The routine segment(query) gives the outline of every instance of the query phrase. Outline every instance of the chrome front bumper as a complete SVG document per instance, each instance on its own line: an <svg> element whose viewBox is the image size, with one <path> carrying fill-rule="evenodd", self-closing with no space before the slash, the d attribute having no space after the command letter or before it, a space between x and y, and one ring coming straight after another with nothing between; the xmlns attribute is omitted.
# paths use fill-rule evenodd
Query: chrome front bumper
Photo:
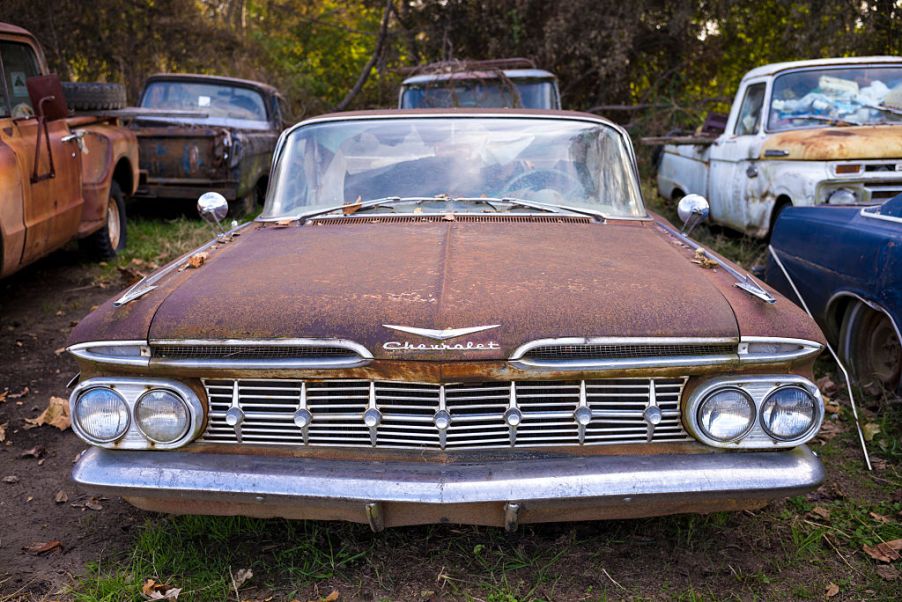
<svg viewBox="0 0 902 602"><path fill-rule="evenodd" d="M369 523L375 531L390 526L444 522L504 526L510 530L521 523L624 518L759 507L772 499L794 495L813 489L824 480L823 465L805 445L788 451L758 452L715 452L703 454L534 458L482 463L376 462L209 453L104 450L96 447L86 452L73 469L73 480L89 491L122 496L140 508L164 512L335 520Z"/></svg>

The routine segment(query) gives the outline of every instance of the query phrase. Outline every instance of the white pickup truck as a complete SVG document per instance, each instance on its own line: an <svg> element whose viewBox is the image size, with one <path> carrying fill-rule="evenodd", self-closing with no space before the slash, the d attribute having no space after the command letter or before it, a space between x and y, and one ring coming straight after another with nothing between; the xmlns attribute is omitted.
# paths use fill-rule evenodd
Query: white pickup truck
<svg viewBox="0 0 902 602"><path fill-rule="evenodd" d="M720 135L643 139L649 143L665 144L659 160L657 182L661 196L674 199L693 192L709 198L711 220L752 236L766 237L781 209L793 205L879 203L902 192L902 57L861 57L813 60L772 64L752 69L742 79L725 126Z"/></svg>

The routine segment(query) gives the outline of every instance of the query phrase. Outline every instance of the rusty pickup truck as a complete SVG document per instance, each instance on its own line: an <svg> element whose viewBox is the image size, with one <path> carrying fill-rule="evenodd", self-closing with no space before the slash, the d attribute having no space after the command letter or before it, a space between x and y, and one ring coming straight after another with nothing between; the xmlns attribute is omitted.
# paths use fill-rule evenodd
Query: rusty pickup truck
<svg viewBox="0 0 902 602"><path fill-rule="evenodd" d="M262 201L266 190L273 148L288 119L287 104L276 89L263 83L226 77L186 74L158 74L148 78L141 95L140 108L149 110L147 114L138 117L133 124L139 140L141 152L140 182L136 197L178 199L195 198L204 191L217 191L241 212L249 212ZM194 116L171 117L154 115L168 110L197 112Z"/></svg>
<svg viewBox="0 0 902 602"><path fill-rule="evenodd" d="M56 76L50 75L42 49L35 37L22 28L0 22L0 182L0 276L6 276L77 238L97 258L109 258L125 245L125 197L133 193L137 184L138 146L134 133L118 124L116 118L69 114L62 86Z"/></svg>
<svg viewBox="0 0 902 602"><path fill-rule="evenodd" d="M821 462L806 445L818 432L825 410L811 371L825 340L813 321L798 307L645 209L631 143L624 130L592 114L486 108L358 112L316 117L291 128L280 139L264 211L256 220L218 236L202 248L162 268L85 317L72 332L68 348L82 369L70 399L73 429L91 447L74 466L74 480L88 491L121 496L142 508L167 512L352 520L372 527L447 522L505 526L512 530L522 523L628 517L749 508L817 487L824 475ZM202 215L217 223L226 217L226 199L212 192L197 201ZM703 218L708 208L700 198L687 195L680 208L689 226Z"/></svg>
<svg viewBox="0 0 902 602"><path fill-rule="evenodd" d="M660 194L669 199L692 193L708 196L713 221L753 236L766 237L783 208L821 204L862 205L879 204L902 192L902 57L889 56L809 60L767 65L749 71L741 81L724 131L718 137L667 140L649 139L650 143L667 142L659 161L657 181Z"/></svg>

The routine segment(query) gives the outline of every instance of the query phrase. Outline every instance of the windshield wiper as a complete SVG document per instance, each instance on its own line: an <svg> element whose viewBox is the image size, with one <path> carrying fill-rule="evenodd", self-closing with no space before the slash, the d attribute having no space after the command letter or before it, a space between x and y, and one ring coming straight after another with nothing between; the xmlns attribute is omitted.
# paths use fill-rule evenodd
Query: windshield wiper
<svg viewBox="0 0 902 602"><path fill-rule="evenodd" d="M836 126L860 126L865 124L835 117L820 116L822 115L802 114L804 115L793 115L788 117L788 119L805 119L826 122Z"/></svg>
<svg viewBox="0 0 902 602"><path fill-rule="evenodd" d="M491 206L492 203L504 203L519 206L555 213L559 213L563 211L591 216L604 220L608 218L603 212L591 209L530 200L526 200L514 197L481 197L469 198L465 197L454 199L461 201L482 201Z"/></svg>
<svg viewBox="0 0 902 602"><path fill-rule="evenodd" d="M861 103L863 107L889 113L894 115L898 115L902 116L902 109L898 109L890 107L883 105L871 104L867 104Z"/></svg>

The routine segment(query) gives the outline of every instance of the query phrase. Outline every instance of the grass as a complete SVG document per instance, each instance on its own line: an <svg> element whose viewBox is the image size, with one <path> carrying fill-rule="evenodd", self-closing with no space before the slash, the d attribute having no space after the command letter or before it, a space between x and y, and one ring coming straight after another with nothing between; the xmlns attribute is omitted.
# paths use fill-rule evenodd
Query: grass
<svg viewBox="0 0 902 602"><path fill-rule="evenodd" d="M846 409L837 418L846 430L817 448L830 473L830 484L815 493L778 502L758 512L676 516L638 520L527 526L511 537L497 529L440 525L390 530L374 535L364 525L223 517L153 516L139 529L129 551L95 561L73 584L67 596L83 602L141 600L141 587L147 577L183 589L179 600L321 600L336 588L344 600L414 600L453 599L499 602L550 600L630 600L821 599L828 583L840 585L843 599L893 600L898 594L898 584L882 580L875 572L876 564L862 550L865 545L902 538L902 476L901 417L897 406L872 400L862 410L863 419L881 426L870 445L873 456L889 464L885 470L870 475L863 470L850 415ZM136 219L129 225L129 249L102 270L108 278L120 267L149 268L148 264L161 264L210 238L210 229L197 220L178 217L166 219ZM693 235L716 251L749 267L763 256L764 245L701 226ZM240 569L251 569L255 575L235 593L231 577ZM672 205L648 194L654 209L669 218L676 217ZM833 370L831 362L818 362L817 375ZM828 511L828 519L815 513L815 509Z"/></svg>

